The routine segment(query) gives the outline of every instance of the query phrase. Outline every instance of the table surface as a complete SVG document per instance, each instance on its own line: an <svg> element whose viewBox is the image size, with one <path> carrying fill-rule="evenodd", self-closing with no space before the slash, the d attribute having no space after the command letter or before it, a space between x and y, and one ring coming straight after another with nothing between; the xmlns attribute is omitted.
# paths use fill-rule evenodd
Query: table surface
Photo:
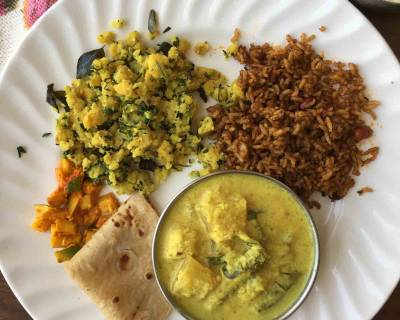
<svg viewBox="0 0 400 320"><path fill-rule="evenodd" d="M375 26L387 41L400 61L400 10L396 10L395 12L379 11L371 8L359 8ZM0 277L0 320L20 320L31 319L29 316L12 293L5 281L2 275ZM395 320L400 319L400 283L384 306L373 320Z"/></svg>

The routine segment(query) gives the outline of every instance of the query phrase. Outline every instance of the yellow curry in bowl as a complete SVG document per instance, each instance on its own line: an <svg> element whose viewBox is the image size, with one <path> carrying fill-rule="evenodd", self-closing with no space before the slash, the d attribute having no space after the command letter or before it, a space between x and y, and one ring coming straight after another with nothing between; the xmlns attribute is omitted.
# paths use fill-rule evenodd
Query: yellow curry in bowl
<svg viewBox="0 0 400 320"><path fill-rule="evenodd" d="M311 288L316 276L318 264L318 238L312 219L300 200L284 185L273 179L256 173L237 171L227 171L213 174L201 179L190 185L175 198L164 212L157 227L153 245L153 259L156 276L160 286L167 299L185 316L190 319L206 320L229 319L267 319L284 318L292 313L302 302Z"/></svg>

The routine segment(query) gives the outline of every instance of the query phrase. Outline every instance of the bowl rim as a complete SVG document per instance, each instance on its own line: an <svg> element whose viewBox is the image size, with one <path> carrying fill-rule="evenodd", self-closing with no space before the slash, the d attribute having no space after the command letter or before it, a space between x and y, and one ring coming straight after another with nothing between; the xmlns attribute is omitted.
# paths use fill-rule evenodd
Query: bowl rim
<svg viewBox="0 0 400 320"><path fill-rule="evenodd" d="M239 170L224 170L222 171L218 171L196 179L185 186L172 197L162 212L157 223L153 236L152 245L152 265L157 284L163 295L170 305L175 310L187 320L198 320L187 312L187 311L176 303L174 298L167 288L161 284L158 268L159 264L156 252L157 251L156 246L158 240L161 227L169 210L181 196L196 185L209 179L219 175L238 174L251 175L266 179L289 193L298 203L302 208L308 222L310 226L313 240L314 258L313 265L306 283L303 289L297 298L284 313L273 319L276 320L284 320L288 318L303 304L310 293L315 283L318 274L320 262L320 242L317 228L310 211L301 199L290 187L278 180L272 177L255 171Z"/></svg>

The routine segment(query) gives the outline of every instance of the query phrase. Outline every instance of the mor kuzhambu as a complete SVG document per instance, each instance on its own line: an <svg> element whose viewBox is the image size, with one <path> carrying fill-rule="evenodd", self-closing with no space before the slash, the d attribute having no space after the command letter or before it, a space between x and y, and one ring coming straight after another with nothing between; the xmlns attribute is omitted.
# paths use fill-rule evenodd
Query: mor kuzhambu
<svg viewBox="0 0 400 320"><path fill-rule="evenodd" d="M253 174L227 173L210 177L191 187L178 198L167 211L159 228L155 244L155 264L160 284L177 305L190 315L197 319L272 319L286 312L301 294L310 278L315 260L315 239L311 223L299 202L287 191L274 182Z"/></svg>

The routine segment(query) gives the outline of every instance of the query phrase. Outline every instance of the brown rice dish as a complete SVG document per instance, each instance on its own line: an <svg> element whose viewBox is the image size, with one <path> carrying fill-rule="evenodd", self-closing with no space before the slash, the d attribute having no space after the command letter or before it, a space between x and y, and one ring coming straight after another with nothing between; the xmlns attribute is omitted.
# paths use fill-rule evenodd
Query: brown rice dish
<svg viewBox="0 0 400 320"><path fill-rule="evenodd" d="M217 146L225 154L225 168L252 170L269 175L280 180L289 186L311 206L320 206L317 202L309 199L314 190L333 200L342 199L354 184L353 175L359 175L361 167L374 160L378 153L378 146L362 151L359 142L372 136L373 131L365 121L366 113L375 118L374 108L378 105L378 101L370 101L366 96L364 83L355 64L349 63L335 62L324 58L323 54L317 54L310 43L315 37L303 35L298 40L288 35L286 46L274 46L267 43L262 45L240 46L235 57L244 67L239 76L238 83L245 95L238 105L228 108L216 106L208 108L208 112L214 123Z"/></svg>

